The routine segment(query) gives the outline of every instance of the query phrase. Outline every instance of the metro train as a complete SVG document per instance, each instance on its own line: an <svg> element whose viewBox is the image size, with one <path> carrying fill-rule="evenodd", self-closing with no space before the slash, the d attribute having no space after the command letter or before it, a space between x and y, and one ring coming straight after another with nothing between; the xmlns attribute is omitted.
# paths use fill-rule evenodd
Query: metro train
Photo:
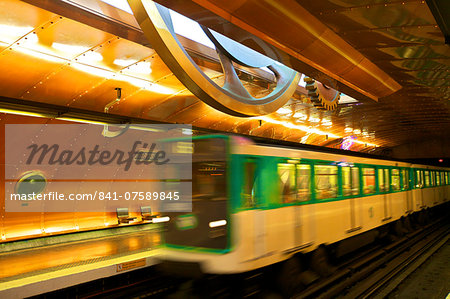
<svg viewBox="0 0 450 299"><path fill-rule="evenodd" d="M450 169L379 159L256 144L242 137L212 135L193 137L193 158L192 213L167 213L166 231L163 236L164 242L157 255L165 269L180 270L210 274L229 274L242 273L284 261L299 253L311 253L322 246L333 244L391 225L401 218L431 207L443 205L449 200L450 188Z"/></svg>

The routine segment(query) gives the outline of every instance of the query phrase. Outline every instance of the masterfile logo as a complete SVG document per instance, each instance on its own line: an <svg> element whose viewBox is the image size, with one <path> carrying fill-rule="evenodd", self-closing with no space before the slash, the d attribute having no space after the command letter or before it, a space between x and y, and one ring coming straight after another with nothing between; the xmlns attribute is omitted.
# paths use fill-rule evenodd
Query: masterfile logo
<svg viewBox="0 0 450 299"><path fill-rule="evenodd" d="M149 150L145 152L148 144L140 141L135 141L130 151L126 152L116 149L113 153L109 150L99 150L100 145L96 145L90 150L83 146L78 152L68 149L61 150L59 144L54 144L50 146L47 144L38 145L34 143L26 148L31 150L26 163L28 165L34 163L41 166L44 162L50 165L70 165L74 164L81 165L107 165L115 163L118 165L124 165L124 170L128 172L133 162L137 165L148 165L154 162L155 165L163 165L168 163L170 159L166 157L166 152L162 150L158 151L154 154L153 153L157 143L151 143ZM138 151L136 150L140 145L144 147Z"/></svg>
<svg viewBox="0 0 450 299"><path fill-rule="evenodd" d="M113 137L105 136L103 125L85 124L7 124L5 132L5 196L7 212L112 212L122 208L139 211L141 206L151 206L152 211L174 211L187 212L191 211L192 167L192 152L182 152L174 150L178 141L192 142L191 137L184 134L187 126L181 125L131 125L126 127L126 131ZM125 127L116 124L120 129Z"/></svg>

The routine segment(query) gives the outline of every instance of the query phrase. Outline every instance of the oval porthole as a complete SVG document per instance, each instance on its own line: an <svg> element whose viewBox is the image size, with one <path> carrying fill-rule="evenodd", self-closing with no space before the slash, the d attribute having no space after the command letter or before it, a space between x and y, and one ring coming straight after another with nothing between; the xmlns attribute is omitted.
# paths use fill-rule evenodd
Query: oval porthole
<svg viewBox="0 0 450 299"><path fill-rule="evenodd" d="M39 194L44 191L47 184L47 181L43 173L39 171L30 171L23 174L20 178L16 184L15 189L16 194Z"/></svg>

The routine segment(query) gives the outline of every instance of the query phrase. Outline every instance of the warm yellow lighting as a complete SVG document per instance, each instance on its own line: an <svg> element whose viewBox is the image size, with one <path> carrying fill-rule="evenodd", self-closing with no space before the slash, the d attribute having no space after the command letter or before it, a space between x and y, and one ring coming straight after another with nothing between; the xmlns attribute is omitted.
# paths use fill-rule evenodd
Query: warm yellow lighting
<svg viewBox="0 0 450 299"><path fill-rule="evenodd" d="M102 54L99 53L94 51L89 51L85 53L77 58L79 62L86 63L86 64L95 63L93 64L103 61L103 57Z"/></svg>
<svg viewBox="0 0 450 299"><path fill-rule="evenodd" d="M127 64L130 65L125 69L121 70L125 73L129 73L132 75L138 75L136 76L142 75L146 76L151 74L152 70L151 67L151 63L146 61L142 61L131 65ZM115 61L116 64L120 65ZM126 66L128 65L124 65L124 67Z"/></svg>
<svg viewBox="0 0 450 299"><path fill-rule="evenodd" d="M355 143L356 143L369 146L372 147L377 147L378 145L371 143L363 141L357 140L352 141Z"/></svg>
<svg viewBox="0 0 450 299"><path fill-rule="evenodd" d="M172 88L168 88L159 84L153 83L150 81L135 77L122 74L117 74L115 77L116 80L123 81L127 82L137 87L154 92L162 94L172 94L175 92Z"/></svg>
<svg viewBox="0 0 450 299"><path fill-rule="evenodd" d="M45 233L54 233L66 231L71 230L70 228L53 227L49 228L44 229Z"/></svg>
<svg viewBox="0 0 450 299"><path fill-rule="evenodd" d="M284 107L281 108L276 111L278 114L288 114L292 113L292 110Z"/></svg>
<svg viewBox="0 0 450 299"><path fill-rule="evenodd" d="M296 112L293 116L293 118L295 118L299 120L305 120L309 117L308 116L300 112Z"/></svg>
<svg viewBox="0 0 450 299"><path fill-rule="evenodd" d="M10 44L14 42L20 38L33 30L34 28L30 26L15 26L3 24L0 24L0 40L8 44Z"/></svg>
<svg viewBox="0 0 450 299"><path fill-rule="evenodd" d="M88 47L76 45L72 45L60 43L56 43L56 42L52 44L52 46L53 48L65 54L69 54L72 56L80 55L80 54L85 52L89 50L90 48Z"/></svg>
<svg viewBox="0 0 450 299"><path fill-rule="evenodd" d="M165 86L159 84L153 83L152 83L144 88L147 90L161 94L172 94L176 92L173 89L165 87Z"/></svg>
<svg viewBox="0 0 450 299"><path fill-rule="evenodd" d="M344 132L348 133L353 132L353 128L349 127L346 127L344 130Z"/></svg>
<svg viewBox="0 0 450 299"><path fill-rule="evenodd" d="M274 124L281 125L288 128L293 129L297 129L306 132L307 134L301 138L301 143L306 143L306 141L310 136L312 134L324 135L328 135L328 138L343 138L343 137L327 132L314 128L305 126L303 125L297 125L286 121L282 121L276 120L266 116L261 116L253 118ZM362 144L369 146L373 146L375 147L378 145L371 143L369 143L364 141L354 140L355 143ZM347 132L352 132L353 130L354 129L348 127L344 130Z"/></svg>
<svg viewBox="0 0 450 299"><path fill-rule="evenodd" d="M45 53L31 49L26 48L22 47L14 47L14 50L18 50L17 51L36 58L52 62L59 63L66 63L69 61L65 59L57 56L46 53Z"/></svg>
<svg viewBox="0 0 450 299"><path fill-rule="evenodd" d="M115 74L114 72L97 67L91 66L86 64L78 63L73 63L72 65L74 68L79 70L90 74L108 79L111 79Z"/></svg>
<svg viewBox="0 0 450 299"><path fill-rule="evenodd" d="M127 82L135 86L140 88L144 88L151 83L150 82L150 81L142 79L135 77L130 76L121 74L118 74L115 79L118 80Z"/></svg>
<svg viewBox="0 0 450 299"><path fill-rule="evenodd" d="M283 121L279 121L266 116L262 116L255 118L258 119L263 120L263 121L283 126L292 129L297 129L303 131L307 133L312 133L320 135L327 135L331 138L340 138L340 137L334 134L323 131L320 130L315 128L309 127L302 125L297 125L289 122Z"/></svg>
<svg viewBox="0 0 450 299"><path fill-rule="evenodd" d="M124 67L128 67L135 64L138 61L134 59L116 59L112 62L115 64ZM148 64L150 64L149 62Z"/></svg>

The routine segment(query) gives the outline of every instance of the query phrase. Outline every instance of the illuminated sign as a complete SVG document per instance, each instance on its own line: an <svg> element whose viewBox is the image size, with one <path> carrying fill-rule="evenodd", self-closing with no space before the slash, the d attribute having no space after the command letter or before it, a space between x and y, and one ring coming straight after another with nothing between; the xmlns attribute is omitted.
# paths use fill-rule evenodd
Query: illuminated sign
<svg viewBox="0 0 450 299"><path fill-rule="evenodd" d="M354 141L357 138L353 136L348 136L350 137L345 137L343 140L342 144L341 145L341 149L345 150L349 150L352 145L353 145Z"/></svg>

